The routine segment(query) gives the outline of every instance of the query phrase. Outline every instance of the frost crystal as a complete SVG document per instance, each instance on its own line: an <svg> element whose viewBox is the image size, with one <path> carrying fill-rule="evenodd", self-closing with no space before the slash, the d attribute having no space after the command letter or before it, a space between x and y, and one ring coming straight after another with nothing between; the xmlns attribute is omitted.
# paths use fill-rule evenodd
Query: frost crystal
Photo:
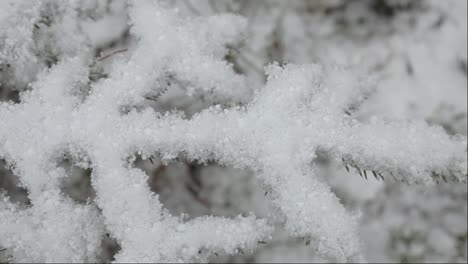
<svg viewBox="0 0 468 264"><path fill-rule="evenodd" d="M325 181L318 176L315 160L320 156L364 172L370 171L383 177L396 176L412 183L431 183L431 174L451 175L458 180L466 180L466 145L451 138L440 129L421 123L393 123L375 119L368 123L361 123L346 114L348 109L356 107L370 88L359 75L342 68L313 65L279 67L275 64L267 67L268 80L264 88L253 95L243 77L235 74L222 58L226 52L226 46L236 42L246 23L239 17L230 15L216 16L205 19L181 19L176 12L145 1L136 1L130 9L131 33L138 38L138 44L113 63L109 76L92 84L89 93L83 93L89 82L89 58L85 56L65 56L49 70L42 72L29 91L22 92L20 104L4 103L0 104L0 119L3 123L0 133L0 157L7 160L28 190L31 206L25 209L13 204L5 197L0 204L0 245L12 251L15 261L78 262L94 260L103 234L107 231L122 245L115 261L122 262L159 262L204 261L208 255L217 252L233 254L241 250L254 248L258 241L268 240L273 228L267 219L256 219L253 215L231 219L216 217L200 217L189 221L168 213L147 185L147 174L129 165L127 158L136 152L148 157L157 154L166 159L172 159L180 155L200 162L211 161L239 168L249 168L256 172L259 183L268 188L272 200L285 220L285 228L292 235L317 239L319 252L342 261L362 261L356 215L346 211ZM190 83L192 95L201 94L218 103L244 103L245 107L221 108L218 104L187 119L175 113L160 114L149 108L139 108L147 95L161 93L166 78ZM66 153L92 168L92 185L96 192L96 204L77 204L60 192L59 185L66 173L57 166L57 161Z"/></svg>

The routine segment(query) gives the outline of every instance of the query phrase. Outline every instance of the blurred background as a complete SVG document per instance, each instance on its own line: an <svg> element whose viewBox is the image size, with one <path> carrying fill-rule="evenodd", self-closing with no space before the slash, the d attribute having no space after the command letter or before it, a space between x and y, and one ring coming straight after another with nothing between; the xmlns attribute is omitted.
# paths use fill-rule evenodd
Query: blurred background
<svg viewBox="0 0 468 264"><path fill-rule="evenodd" d="M230 47L225 59L231 63L236 72L246 76L253 90L265 83L264 66L275 61L281 63L310 63L347 65L368 73L375 80L376 90L352 115L363 122L374 116L395 120L425 120L431 124L441 126L451 135L467 135L467 1L463 0L297 0L279 1L215 0L169 1L167 5L177 7L183 16L205 16L228 12L242 15L248 19L248 27L240 44ZM361 212L360 232L366 257L369 262L467 262L467 183L442 182L433 187L408 185L391 180L364 179L353 171L328 171L326 177L334 191L348 209ZM265 217L273 212L267 192L258 187L252 172L233 169L216 164L202 164L190 163L182 160L164 166L158 156L146 161L136 157L128 162L148 173L148 186L160 196L162 203L174 214L186 213L191 217L209 214L228 217L253 212L259 217ZM91 77L102 78L105 74L107 55L122 52L135 41L129 33L127 22L127 5L122 1L102 1L84 0L73 6L76 12L73 23L62 23L68 17L54 0L41 10L42 22L35 30L44 33L33 39L38 61L20 78L14 74L14 63L0 63L0 100L20 102L19 95L42 67L49 67L59 59L62 54L73 52L73 47L60 45L58 38L72 38L68 35L53 35L61 31L70 32L66 27L77 24L84 39L83 43L95 53L97 59ZM231 256L213 255L212 262L324 262L331 261L315 254L314 242L288 236L279 225L271 242L260 244L254 252ZM161 112L177 109L185 112L188 117L214 103L202 98L188 96L183 89L184 83L175 83L166 92L148 101L147 105ZM60 164L70 175L63 183L63 191L78 203L93 202L94 194L90 179L93 170L79 168L65 156ZM0 160L0 190L6 193L12 200L25 206L29 204L27 193L4 160ZM105 237L101 261L110 261L120 245L110 237Z"/></svg>

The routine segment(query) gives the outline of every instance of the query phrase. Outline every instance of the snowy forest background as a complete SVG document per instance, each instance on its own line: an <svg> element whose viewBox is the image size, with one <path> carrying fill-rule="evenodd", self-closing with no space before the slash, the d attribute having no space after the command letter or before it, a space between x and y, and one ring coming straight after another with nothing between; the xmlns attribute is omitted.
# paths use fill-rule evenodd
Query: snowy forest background
<svg viewBox="0 0 468 264"><path fill-rule="evenodd" d="M446 134L452 135L466 152L467 118L467 1L461 0L360 0L224 1L163 1L162 6L168 9L177 8L177 15L184 18L206 17L224 13L238 14L246 18L246 28L238 33L234 27L237 18L208 21L201 30L194 28L186 43L194 37L194 44L213 41L213 47L207 44L207 49L215 49L216 36L211 39L211 31L226 31L226 49L213 52L232 66L232 71L246 80L248 90L240 92L239 98L255 93L266 83L265 66L276 61L279 65L314 63L333 67L339 65L357 75L363 76L370 87L356 107L350 107L348 115L361 122L370 122L375 118L401 122L424 121L431 125L441 126ZM89 84L109 77L114 65L127 60L139 41L138 34L143 34L158 26L138 16L131 21L131 2L95 0L69 1L18 1L0 0L0 99L4 107L34 100L35 83L44 76L46 71L70 57L84 57L89 71ZM335 169L329 168L326 157L319 173L347 210L359 214L357 229L362 245L362 258L370 262L467 262L467 181L457 181L444 176L434 184L417 184L385 175L381 176L369 169L352 166L345 161ZM203 164L181 157L173 158L167 164L164 157L139 155L129 158L132 165L146 172L149 189L158 194L162 205L173 215L187 214L188 219L209 215L233 218L253 212L257 218L268 218L276 210L270 199L272 192L256 183L254 170L237 168L208 159ZM16 128L3 124L8 113L0 111L0 166L0 189L5 201L16 205L15 209L0 203L0 262L47 261L112 261L121 249L120 239L107 230L99 237L98 250L77 259L70 256L50 253L47 239L38 239L38 244L34 244L35 237L22 230L9 210L25 210L34 203L28 195L28 185L21 182L21 166L15 164L14 147L7 147L7 138L12 138ZM318 253L315 237L295 236L281 227L281 219L273 223L272 239L258 240L253 249L221 252L214 251L203 258L190 260L221 262L334 262L337 258ZM169 83L161 91L145 95L144 101L138 103L139 109L148 107L162 113L179 110L189 118L214 105L229 107L231 98L223 94L210 97L210 91L191 88L190 78L178 79L169 73L162 82ZM92 206L97 195L92 183L92 167L76 165L73 154L62 153L57 164L68 175L60 181L60 191L77 204ZM198 73L200 84L209 84L212 77L235 89L237 85L223 79L231 76L223 71L203 72L203 65L189 69ZM165 46L143 52L141 56L151 56L151 52L166 51L185 54L185 46L175 45L172 50ZM130 25L147 22L147 26L133 34ZM180 32L190 31L199 21L184 27ZM120 260L139 261L138 255ZM116 204L123 193L113 193ZM66 244L68 239L63 236L59 243ZM377 155L386 149L375 149ZM44 227L34 222L36 229Z"/></svg>

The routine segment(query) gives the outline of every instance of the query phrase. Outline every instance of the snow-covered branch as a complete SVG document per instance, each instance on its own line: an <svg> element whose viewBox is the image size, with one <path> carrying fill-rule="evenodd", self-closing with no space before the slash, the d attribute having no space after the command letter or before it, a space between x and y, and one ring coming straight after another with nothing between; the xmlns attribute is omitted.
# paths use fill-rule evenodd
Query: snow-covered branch
<svg viewBox="0 0 468 264"><path fill-rule="evenodd" d="M4 102L0 106L0 156L10 163L26 188L32 203L29 208L20 208L4 198L0 205L0 245L11 250L15 261L23 262L34 261L93 261L103 235L108 232L120 243L121 249L115 259L119 262L155 262L202 261L215 252L231 254L254 248L257 242L269 239L276 219L258 219L253 215L231 219L216 217L202 217L189 220L170 214L147 185L147 175L127 161L135 152L146 158L156 155L169 162L179 156L198 162L214 161L220 164L253 170L260 184L268 190L287 231L295 236L318 240L318 252L341 261L363 261L357 229L357 213L347 211L318 172L313 162L319 152L325 152L328 157L344 164L385 176L396 174L409 182L432 182L431 174L451 175L458 180L466 181L466 138L456 139L449 136L440 128L420 123L404 123L388 122L376 118L368 123L361 123L347 113L350 108L355 108L372 89L365 78L347 69L314 65L270 65L266 70L268 77L266 85L254 93L242 76L236 74L223 59L227 45L238 43L246 21L232 15L219 15L207 18L181 18L175 11L147 1L135 1L130 8L131 33L138 39L137 43L112 61L108 76L94 82L89 81L90 67L95 59L86 54L60 57L60 61L49 69L42 72L29 90L21 93L21 103ZM166 90L164 80L168 77L187 83L187 95L201 94L213 102L233 105L227 108L216 105L197 113L189 119L178 113L158 113L148 107L142 107L146 96ZM82 165L92 168L92 185L98 195L94 204L76 204L59 190L60 181L67 176L64 170L57 168L57 162L66 152Z"/></svg>

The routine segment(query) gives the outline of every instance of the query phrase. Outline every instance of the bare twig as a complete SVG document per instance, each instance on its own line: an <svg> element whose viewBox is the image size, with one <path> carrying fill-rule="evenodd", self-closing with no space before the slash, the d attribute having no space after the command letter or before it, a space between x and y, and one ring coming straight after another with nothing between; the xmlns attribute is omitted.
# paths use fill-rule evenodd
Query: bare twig
<svg viewBox="0 0 468 264"><path fill-rule="evenodd" d="M98 58L97 57L97 61L101 61L110 57L116 54L121 53L128 51L128 49L126 48L122 49L119 49L112 52L106 55L102 56Z"/></svg>

